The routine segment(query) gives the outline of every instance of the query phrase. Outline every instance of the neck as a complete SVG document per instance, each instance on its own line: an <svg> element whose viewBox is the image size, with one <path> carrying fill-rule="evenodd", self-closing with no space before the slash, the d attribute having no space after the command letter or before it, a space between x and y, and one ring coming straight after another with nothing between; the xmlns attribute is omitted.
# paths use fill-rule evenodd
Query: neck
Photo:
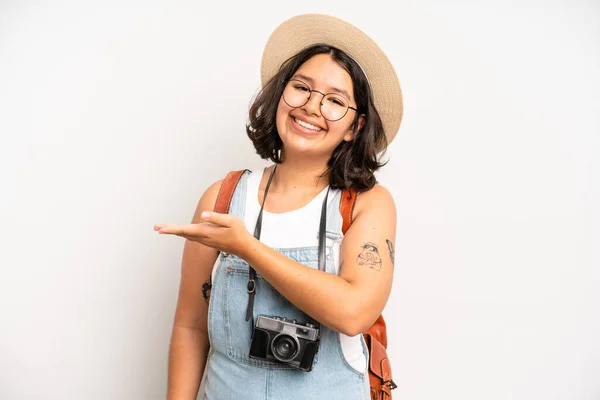
<svg viewBox="0 0 600 400"><path fill-rule="evenodd" d="M329 179L328 175L321 177L327 168L327 163L320 160L311 159L307 160L301 160L288 157L282 157L282 163L278 165L273 180L271 187L277 191L288 191L292 190L309 191L320 191L329 185Z"/></svg>

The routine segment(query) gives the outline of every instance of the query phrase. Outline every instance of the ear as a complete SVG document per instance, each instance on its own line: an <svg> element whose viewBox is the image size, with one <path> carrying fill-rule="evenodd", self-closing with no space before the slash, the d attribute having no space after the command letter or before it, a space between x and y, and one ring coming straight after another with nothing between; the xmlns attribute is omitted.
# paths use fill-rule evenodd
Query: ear
<svg viewBox="0 0 600 400"><path fill-rule="evenodd" d="M362 114L360 115L359 115L358 119L355 125L351 125L346 134L343 140L348 142L353 140L354 136L362 129L365 123L365 118L367 117L363 114Z"/></svg>

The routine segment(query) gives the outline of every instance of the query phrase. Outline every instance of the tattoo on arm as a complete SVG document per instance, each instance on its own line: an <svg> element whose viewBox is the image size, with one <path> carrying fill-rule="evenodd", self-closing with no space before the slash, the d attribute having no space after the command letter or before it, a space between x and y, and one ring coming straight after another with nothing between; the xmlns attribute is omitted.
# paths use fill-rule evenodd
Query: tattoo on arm
<svg viewBox="0 0 600 400"><path fill-rule="evenodd" d="M368 242L362 245L362 250L357 259L358 265L366 266L377 271L381 270L382 262L381 257L379 253L378 247L373 243Z"/></svg>
<svg viewBox="0 0 600 400"><path fill-rule="evenodd" d="M390 254L390 257L393 265L395 265L395 252L393 243L390 240L386 239L386 243L387 243Z"/></svg>
<svg viewBox="0 0 600 400"><path fill-rule="evenodd" d="M201 291L202 289L202 294L207 304L209 304L212 286L211 278L209 276L209 278L202 286Z"/></svg>

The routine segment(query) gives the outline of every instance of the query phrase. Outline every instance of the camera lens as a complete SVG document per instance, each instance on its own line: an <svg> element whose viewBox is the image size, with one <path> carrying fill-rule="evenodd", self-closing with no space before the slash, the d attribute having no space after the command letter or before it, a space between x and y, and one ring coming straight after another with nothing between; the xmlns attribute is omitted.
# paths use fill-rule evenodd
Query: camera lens
<svg viewBox="0 0 600 400"><path fill-rule="evenodd" d="M296 357L298 350L299 344L296 338L285 334L278 334L273 340L271 346L271 350L274 357L278 360L282 362L288 362L292 360Z"/></svg>

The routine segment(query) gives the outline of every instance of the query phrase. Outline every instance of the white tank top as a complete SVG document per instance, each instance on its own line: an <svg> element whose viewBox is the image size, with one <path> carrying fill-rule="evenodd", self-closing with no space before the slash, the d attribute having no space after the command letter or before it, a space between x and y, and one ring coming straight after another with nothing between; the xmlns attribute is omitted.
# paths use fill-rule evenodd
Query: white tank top
<svg viewBox="0 0 600 400"><path fill-rule="evenodd" d="M263 217L260 241L273 248L288 248L318 246L318 235L322 203L327 191L326 187L307 204L301 208L283 213L273 213L263 210ZM253 173L248 176L247 187L247 193L244 217L244 221L249 232L253 233L260 209L262 199L258 199L259 186L262 178L261 173ZM329 203L333 200L333 195L328 198Z"/></svg>

